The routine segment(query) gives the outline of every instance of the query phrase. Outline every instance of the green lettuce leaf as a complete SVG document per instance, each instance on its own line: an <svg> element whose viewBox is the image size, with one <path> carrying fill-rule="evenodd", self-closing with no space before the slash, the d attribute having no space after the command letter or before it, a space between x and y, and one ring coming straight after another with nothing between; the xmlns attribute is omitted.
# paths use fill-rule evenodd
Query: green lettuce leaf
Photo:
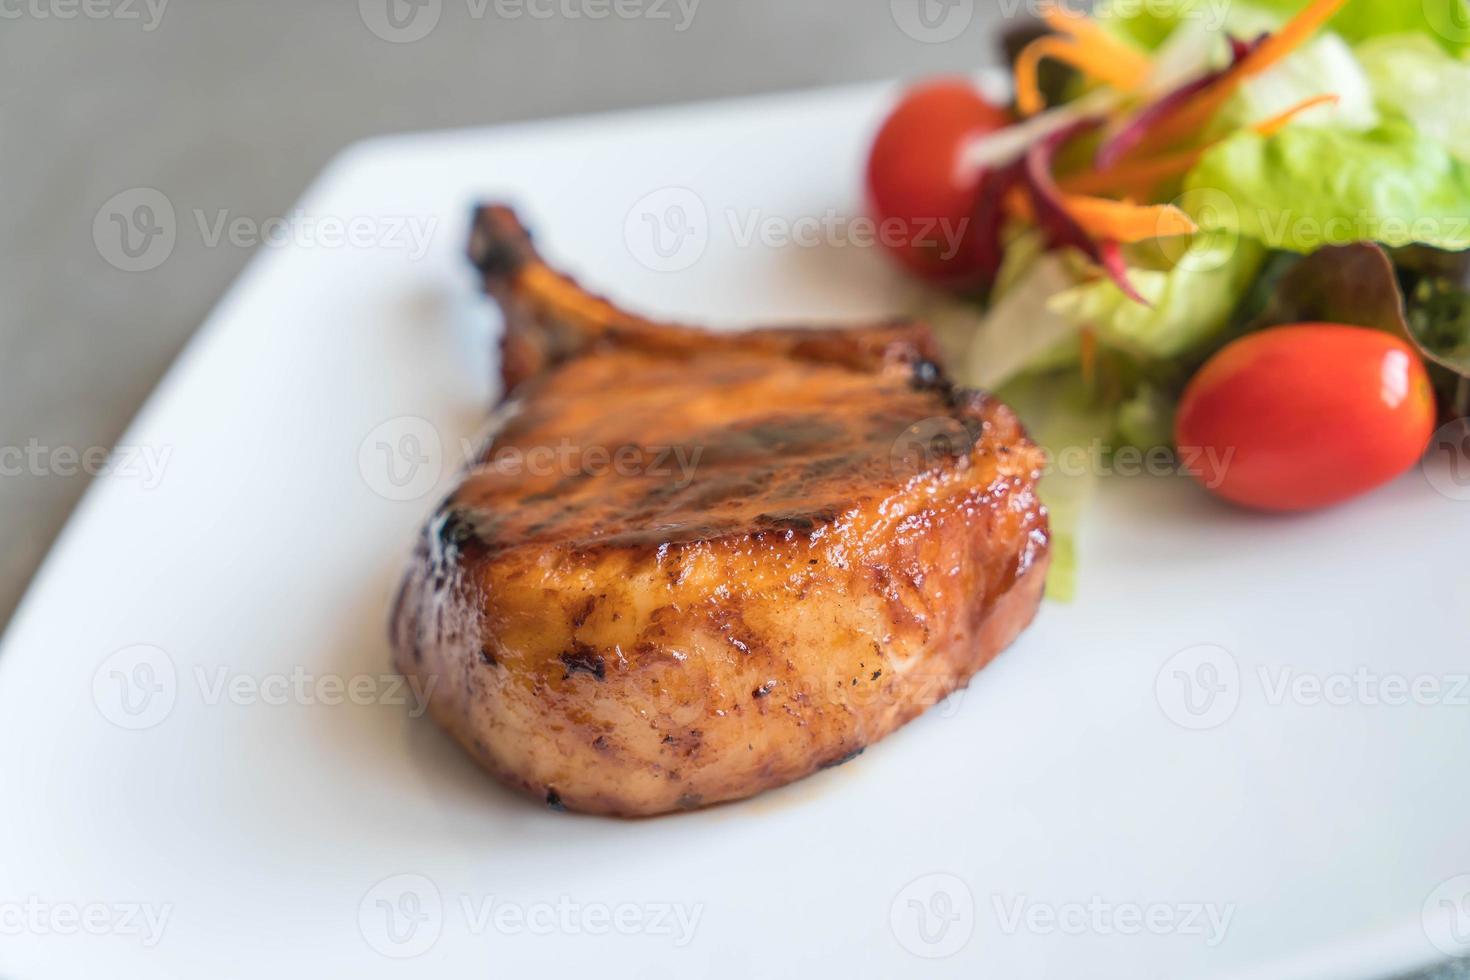
<svg viewBox="0 0 1470 980"><path fill-rule="evenodd" d="M1117 436L1121 443L1145 450L1172 446L1175 415L1177 408L1177 398L1150 383L1140 383L1135 393L1120 405L1117 414Z"/></svg>
<svg viewBox="0 0 1470 980"><path fill-rule="evenodd" d="M1389 34L1418 33L1432 39L1445 50L1459 52L1470 48L1470 8L1464 0L1350 0L1328 25L1352 43ZM1273 11L1284 19L1304 7L1308 0L1254 0L1259 7Z"/></svg>
<svg viewBox="0 0 1470 980"><path fill-rule="evenodd" d="M1110 414L1098 405L1093 394L1074 371L1019 377L996 393L1018 413L1032 439L1048 453L1049 466L1037 490L1048 511L1052 557L1046 581L1046 598L1068 603L1075 597L1077 562L1077 534L1086 509L1096 490L1100 476L1094 467L1076 464L1078 459L1087 460L1110 438L1113 422ZM1057 466L1057 460L1067 460L1069 465Z"/></svg>
<svg viewBox="0 0 1470 980"><path fill-rule="evenodd" d="M1150 49L1159 47L1177 27L1191 21L1201 22L1212 30L1229 30L1241 35L1262 25L1277 26L1304 7L1309 0L1256 0L1251 4L1222 0L1103 0L1097 15L1122 35ZM1329 22L1329 27L1352 43L1391 34L1418 33L1428 37L1445 50L1456 54L1470 49L1470 7L1465 0L1352 0Z"/></svg>
<svg viewBox="0 0 1470 980"><path fill-rule="evenodd" d="M1378 38L1359 46L1357 53L1371 83L1379 106L1386 112L1406 118L1423 134L1441 143L1461 161L1470 161L1470 114L1464 109L1464 101L1470 91L1470 63L1451 57L1426 36L1415 34Z"/></svg>
<svg viewBox="0 0 1470 980"><path fill-rule="evenodd" d="M1265 252L1257 242L1224 232L1197 235L1169 269L1129 268L1129 280L1150 305L1143 306L1130 299L1110 280L1099 278L1055 294L1047 305L1049 311L1094 331L1100 343L1144 359L1169 359L1207 344L1229 325L1230 317L1259 268Z"/></svg>
<svg viewBox="0 0 1470 980"><path fill-rule="evenodd" d="M1336 33L1324 32L1263 74L1247 81L1231 99L1216 120L1214 132L1220 135L1274 117L1313 97L1329 94L1338 96L1338 104L1315 107L1294 117L1293 126L1335 126L1356 130L1368 130L1378 125L1379 116L1370 79L1349 45Z"/></svg>
<svg viewBox="0 0 1470 980"><path fill-rule="evenodd" d="M1324 246L1369 240L1396 247L1419 243L1447 250L1470 249L1470 167L1453 157L1441 144L1397 119L1366 132L1317 127L1289 127L1269 138L1247 131L1234 135L1209 151L1185 179L1186 193L1212 202L1195 217L1202 227L1235 232L1277 248L1306 253Z"/></svg>

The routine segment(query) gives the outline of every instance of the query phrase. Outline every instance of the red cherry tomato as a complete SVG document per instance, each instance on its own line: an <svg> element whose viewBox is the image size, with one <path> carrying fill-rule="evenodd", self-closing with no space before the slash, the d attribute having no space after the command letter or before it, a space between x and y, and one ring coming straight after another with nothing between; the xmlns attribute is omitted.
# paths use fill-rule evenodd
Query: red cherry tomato
<svg viewBox="0 0 1470 980"><path fill-rule="evenodd" d="M968 79L955 78L931 81L910 89L885 121L874 142L867 166L867 185L871 210L879 225L879 237L908 269L927 279L958 285L989 279L982 232L973 219L985 171L964 165L964 150L973 140L1011 124L1007 112L987 101Z"/></svg>
<svg viewBox="0 0 1470 980"><path fill-rule="evenodd" d="M1182 463L1198 481L1222 497L1242 505L1271 511L1296 511L1335 504L1379 486L1404 472L1420 458L1432 433L1436 413L1431 384L1419 356L1401 339L1382 331L1331 324L1302 324L1270 329L1238 339L1213 356L1188 384L1180 404L1174 431Z"/></svg>

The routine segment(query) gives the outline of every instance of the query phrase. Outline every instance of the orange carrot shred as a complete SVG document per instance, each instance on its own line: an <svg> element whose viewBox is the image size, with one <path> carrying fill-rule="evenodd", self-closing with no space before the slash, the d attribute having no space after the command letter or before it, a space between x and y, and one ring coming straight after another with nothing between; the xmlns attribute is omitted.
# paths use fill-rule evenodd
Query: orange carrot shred
<svg viewBox="0 0 1470 980"><path fill-rule="evenodd" d="M1181 175L1195 166L1207 151L1215 144L1199 148L1161 156L1134 164L1118 166L1108 170L1086 172L1059 179L1059 184L1065 192L1076 194L1093 194L1137 188ZM1259 135L1270 136L1279 132L1300 114L1322 105L1335 105L1341 100L1336 94L1324 94L1306 99L1283 112L1255 124L1250 128Z"/></svg>
<svg viewBox="0 0 1470 980"><path fill-rule="evenodd" d="M1349 0L1313 0L1277 32L1271 35L1233 67L1220 80L1183 105L1143 142L1139 149L1154 148L1189 135L1201 128L1214 116L1245 81L1266 71L1303 45L1346 4Z"/></svg>
<svg viewBox="0 0 1470 980"><path fill-rule="evenodd" d="M1150 60L1136 49L1108 32L1095 21L1084 14L1067 12L1061 6L1053 6L1043 11L1043 19L1054 31L1072 37L1087 50L1097 53L1098 60L1113 62L1120 77L1127 77L1130 81L1122 87L1130 90L1139 86L1150 74L1153 68Z"/></svg>
<svg viewBox="0 0 1470 980"><path fill-rule="evenodd" d="M1070 63L1070 55L1078 48L1074 42L1055 36L1046 36L1034 40L1023 49L1017 58L1015 66L1015 88L1018 108L1023 115L1030 116L1040 112L1047 107L1039 85L1039 67L1042 60L1048 57Z"/></svg>
<svg viewBox="0 0 1470 980"><path fill-rule="evenodd" d="M1077 195L1066 195L1063 200L1066 211L1093 238L1111 240L1123 243L1134 243L1154 239L1195 233L1199 228L1183 211L1171 205L1155 205L1141 206L1122 201Z"/></svg>
<svg viewBox="0 0 1470 980"><path fill-rule="evenodd" d="M1120 90L1129 91L1141 85L1150 71L1149 61L1110 39L1104 42L1096 41L1092 34L1072 36L1047 35L1033 41L1025 47L1017 58L1015 66L1015 88L1018 107L1023 115L1034 115L1046 108L1039 84L1039 71L1042 60L1049 58L1069 65L1091 78L1102 81ZM1106 34L1097 28L1097 37L1106 38Z"/></svg>
<svg viewBox="0 0 1470 980"><path fill-rule="evenodd" d="M1077 194L1095 194L1132 188L1142 184L1151 184L1185 173L1193 167L1204 153L1203 148L1162 156L1136 164L1120 166L1104 171L1092 171L1072 175L1060 179L1059 184L1065 192Z"/></svg>
<svg viewBox="0 0 1470 980"><path fill-rule="evenodd" d="M1302 113L1322 105L1337 105L1340 101L1339 95L1331 94L1324 94L1306 99L1284 111L1252 126L1252 130L1263 136L1271 136L1282 130L1294 119Z"/></svg>
<svg viewBox="0 0 1470 980"><path fill-rule="evenodd" d="M1080 346L1081 372L1085 383L1089 385L1094 381L1095 374L1097 351L1098 346L1096 332L1090 327L1084 327L1079 333Z"/></svg>
<svg viewBox="0 0 1470 980"><path fill-rule="evenodd" d="M1012 216L1028 223L1035 223L1036 219L1035 213L1030 199L1023 187L1017 186L1011 188L1004 198L1004 210Z"/></svg>

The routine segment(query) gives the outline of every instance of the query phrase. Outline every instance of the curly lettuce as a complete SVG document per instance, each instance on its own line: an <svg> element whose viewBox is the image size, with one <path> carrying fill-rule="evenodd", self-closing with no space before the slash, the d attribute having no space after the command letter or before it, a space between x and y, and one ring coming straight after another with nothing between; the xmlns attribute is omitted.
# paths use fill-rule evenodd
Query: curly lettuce
<svg viewBox="0 0 1470 980"><path fill-rule="evenodd" d="M1324 246L1374 240L1392 247L1420 244L1453 251L1470 248L1470 166L1452 156L1442 144L1401 120L1390 120L1367 132L1317 127L1289 127L1270 137L1245 130L1210 149L1185 179L1185 192L1210 196L1216 203L1199 217L1200 226L1247 236L1272 247L1306 254Z"/></svg>
<svg viewBox="0 0 1470 980"><path fill-rule="evenodd" d="M1226 328L1238 302L1258 272L1265 253L1259 243L1224 232L1199 235L1169 269L1130 267L1128 276L1134 287L1149 303L1145 306L1130 299L1110 280L1098 278L1053 295L1046 306L1050 312L1092 330L1100 343L1143 359L1169 359L1209 344Z"/></svg>
<svg viewBox="0 0 1470 980"><path fill-rule="evenodd" d="M1356 53L1372 86L1378 106L1384 111L1408 120L1421 134L1442 144L1461 161L1470 161L1470 114L1465 111L1464 100L1470 91L1470 64L1446 54L1433 40L1421 34L1407 34L1376 39L1359 46Z"/></svg>
<svg viewBox="0 0 1470 980"><path fill-rule="evenodd" d="M1250 4L1219 0L1106 0L1099 7L1097 17L1122 35L1151 50L1159 47L1179 26L1197 21L1213 31L1228 30L1241 35L1265 22L1270 26L1278 25L1307 5L1308 0L1254 0ZM1329 23L1330 29L1352 43L1392 34L1417 33L1429 38L1443 50L1456 54L1470 50L1470 4L1465 0L1356 0L1347 4Z"/></svg>

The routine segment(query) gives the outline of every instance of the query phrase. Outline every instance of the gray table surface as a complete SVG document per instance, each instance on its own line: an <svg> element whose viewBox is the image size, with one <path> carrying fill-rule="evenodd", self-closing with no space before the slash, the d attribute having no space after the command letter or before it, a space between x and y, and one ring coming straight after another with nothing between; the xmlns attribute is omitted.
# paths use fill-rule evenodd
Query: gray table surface
<svg viewBox="0 0 1470 980"><path fill-rule="evenodd" d="M106 261L94 242L93 220L112 195L136 187L158 188L179 208L264 220L285 211L333 153L352 141L380 133L473 125L979 67L995 60L994 29L1008 12L1025 12L1022 0L908 0L858 4L845 0L451 0L304 0L270 3L209 0L27 0L0 8L0 169L6 193L0 196L0 598L0 624L8 617L88 480L69 454L112 445L167 366L250 256L250 249L181 235L167 260L149 271L125 272ZM1451 965L1432 979L1470 978L1470 970Z"/></svg>

